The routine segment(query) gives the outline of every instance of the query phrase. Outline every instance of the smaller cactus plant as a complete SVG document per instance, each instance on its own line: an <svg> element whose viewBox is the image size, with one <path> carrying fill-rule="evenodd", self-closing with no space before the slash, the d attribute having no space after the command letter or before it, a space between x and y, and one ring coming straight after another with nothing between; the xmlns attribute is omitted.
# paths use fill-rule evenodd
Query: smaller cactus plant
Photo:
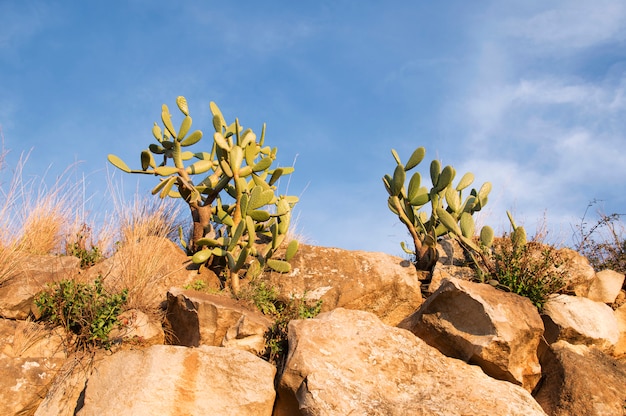
<svg viewBox="0 0 626 416"><path fill-rule="evenodd" d="M397 165L392 175L385 175L382 180L389 195L388 207L406 225L414 244L414 250L409 249L403 242L401 245L404 251L415 256L415 265L417 269L430 271L438 260L437 239L449 233L457 238L465 248L481 252L480 248L472 239L475 233L475 225L472 215L484 207L492 185L487 181L479 190L471 189L470 193L464 200L462 193L474 182L474 174L467 172L454 187L452 184L457 172L452 166L441 167L439 160L433 160L430 165L430 176L432 187L428 188L422 185L422 178L419 172L413 173L406 188L405 184L407 173L422 162L426 152L424 147L419 147L411 155L406 164L403 164L395 149L391 151ZM482 245L489 245L493 238L493 230L487 226L480 231ZM422 210L430 202L430 214Z"/></svg>
<svg viewBox="0 0 626 416"><path fill-rule="evenodd" d="M151 193L162 197L182 198L189 206L193 222L191 241L186 245L181 231L181 240L192 256L193 262L227 269L231 290L235 293L239 291L239 272L247 265L250 274L258 273L267 266L278 272L289 272L291 267L288 262L297 251L298 243L295 239L288 244L284 261L272 257L285 240L290 223L292 207L299 201L296 196L275 195L277 181L283 176L294 172L292 167L271 167L276 158L277 149L264 145L265 135L265 124L259 139L251 129L244 129L237 119L232 124L227 124L218 106L211 101L212 123L215 131L210 152L192 152L183 149L198 143L204 136L201 130L190 132L192 123L186 99L179 96L176 101L183 118L179 130L175 129L167 104L162 106L161 119L164 130L156 122L151 131L157 142L152 144L140 154L141 170L133 170L117 156L110 154L107 159L116 167L128 173L149 174L162 177ZM207 175L197 181L197 175Z"/></svg>

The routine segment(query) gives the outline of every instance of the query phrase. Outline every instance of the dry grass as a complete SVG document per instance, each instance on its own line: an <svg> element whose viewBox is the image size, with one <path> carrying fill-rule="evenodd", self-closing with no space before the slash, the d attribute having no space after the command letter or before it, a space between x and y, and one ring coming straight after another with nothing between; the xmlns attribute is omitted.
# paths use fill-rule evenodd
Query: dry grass
<svg viewBox="0 0 626 416"><path fill-rule="evenodd" d="M67 231L74 205L70 197L72 190L67 181L63 181L63 175L57 179L51 188L46 187L44 178L25 180L22 172L29 155L23 155L19 160L15 169L11 172L8 181L3 176L0 181L0 286L5 284L19 272L19 264L26 254L55 254L61 252L64 235ZM0 156L0 169L4 175L7 171L5 163L6 151L2 150Z"/></svg>
<svg viewBox="0 0 626 416"><path fill-rule="evenodd" d="M155 303L162 294L153 290L157 285L167 279L168 275L172 270L171 260L164 253L171 252L172 241L178 237L178 228L181 223L178 205L175 200L162 200L154 198L142 198L136 197L129 203L118 197L115 202L115 224L111 224L112 229L117 230L116 272L113 281L109 281L113 290L119 291L123 289L128 289L127 309L136 308L146 312L153 310Z"/></svg>

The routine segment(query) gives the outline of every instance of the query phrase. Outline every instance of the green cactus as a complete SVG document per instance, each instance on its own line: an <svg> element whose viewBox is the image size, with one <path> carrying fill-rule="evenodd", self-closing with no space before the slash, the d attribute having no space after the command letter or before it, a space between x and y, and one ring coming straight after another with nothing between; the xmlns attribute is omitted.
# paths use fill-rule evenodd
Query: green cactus
<svg viewBox="0 0 626 416"><path fill-rule="evenodd" d="M392 149L392 154L397 164L393 174L383 176L383 182L389 195L388 207L407 227L414 244L414 250L407 248L405 244L400 243L404 251L415 256L415 267L420 270L431 270L438 260L437 239L448 234L458 239L466 250L473 250L482 255L483 250L472 240L475 232L475 226L472 215L486 205L491 186L487 181L479 190L473 189L464 200L462 192L473 183L474 175L467 172L454 187L453 182L457 171L451 166L441 167L439 160L433 160L430 165L430 176L432 185L430 189L422 185L422 178L419 172L414 172L409 180L408 187L405 187L407 173L422 162L426 153L424 147L419 147L412 154L404 166L396 151ZM493 240L493 230L484 226L481 232L481 245L488 246ZM430 203L430 213L421 210Z"/></svg>
<svg viewBox="0 0 626 416"><path fill-rule="evenodd" d="M228 125L216 103L210 102L214 131L211 152L194 152L183 149L196 144L204 137L202 131L196 130L190 133L192 123L186 99L178 96L177 105L184 117L177 131L174 126L168 106L162 105L161 119L164 129L155 123L151 132L158 143L152 143L140 154L141 170L133 170L117 156L109 154L108 161L126 173L150 174L162 177L151 193L164 197L182 198L189 206L193 222L191 238L189 244L180 239L192 256L193 262L228 269L231 289L235 293L239 291L239 272L247 265L258 273L266 266L280 272L289 272L291 267L288 262L297 250L297 241L293 240L289 243L284 261L272 258L285 239L290 222L292 208L299 200L294 196L275 195L276 183L282 176L293 173L293 167L271 167L276 157L277 149L264 145L265 135L265 124L259 139L251 129L243 129L238 120ZM199 181L197 175L203 175Z"/></svg>

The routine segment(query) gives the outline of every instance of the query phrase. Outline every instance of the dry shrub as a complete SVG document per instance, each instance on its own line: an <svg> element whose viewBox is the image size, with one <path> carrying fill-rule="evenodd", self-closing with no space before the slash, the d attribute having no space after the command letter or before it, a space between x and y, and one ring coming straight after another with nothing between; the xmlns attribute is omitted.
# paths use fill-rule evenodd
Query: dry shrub
<svg viewBox="0 0 626 416"><path fill-rule="evenodd" d="M22 155L8 180L0 179L0 286L5 284L17 274L22 259L29 254L42 254L57 253L61 251L63 234L67 229L73 204L69 196L71 192L71 186L63 179L63 175L49 188L45 185L44 178L34 179L27 181L23 179L23 169L29 155ZM5 161L6 151L2 150L0 154L0 170L6 171Z"/></svg>
<svg viewBox="0 0 626 416"><path fill-rule="evenodd" d="M576 231L574 235L575 249L582 255L588 258L590 262L596 271L600 271L606 269L610 269L622 273L626 273L626 225L621 221L621 217L626 214L613 213L609 215L604 214L599 208L597 212L598 219L590 225L587 216L589 208L601 201L593 200L589 204L580 222L576 227Z"/></svg>
<svg viewBox="0 0 626 416"><path fill-rule="evenodd" d="M173 268L170 260L164 253L170 253L174 244L171 240L178 237L178 228L181 222L178 207L173 200L150 199L135 197L132 203L128 204L118 199L116 205L116 214L118 237L117 252L115 256L117 263L117 271L114 286L115 290L128 289L127 308L137 308L149 313L158 299L153 287L167 279Z"/></svg>

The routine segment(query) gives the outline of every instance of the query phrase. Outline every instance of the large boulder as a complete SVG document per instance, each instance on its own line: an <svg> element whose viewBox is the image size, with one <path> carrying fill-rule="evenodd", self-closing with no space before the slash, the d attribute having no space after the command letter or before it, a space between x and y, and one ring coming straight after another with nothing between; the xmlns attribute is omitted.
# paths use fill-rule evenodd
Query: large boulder
<svg viewBox="0 0 626 416"><path fill-rule="evenodd" d="M412 312L422 303L419 278L414 266L408 261L384 253L344 250L336 248L318 247L301 244L297 253L291 261L292 271L288 274L272 273L265 277L271 285L277 288L282 299L286 301L293 297L305 295L308 300L322 300L322 311L328 311L340 307L368 311L373 313L388 324L395 325Z"/></svg>
<svg viewBox="0 0 626 416"><path fill-rule="evenodd" d="M535 397L547 413L552 416L566 416L577 415L594 416L623 415L626 404L626 363L621 363L606 355L596 349L581 345L573 345L563 341L558 341L550 346L549 350L542 355L541 362L544 369L544 377Z"/></svg>
<svg viewBox="0 0 626 416"><path fill-rule="evenodd" d="M609 304L614 303L620 292L625 279L625 275L611 270L604 270L596 273L595 279L591 282L587 298L592 300Z"/></svg>
<svg viewBox="0 0 626 416"><path fill-rule="evenodd" d="M67 256L41 255L28 255L18 267L16 274L0 287L0 317L12 319L24 320L31 314L31 310L35 308L34 299L39 292L45 289L47 284L66 279L74 278L79 272L80 261L77 257Z"/></svg>
<svg viewBox="0 0 626 416"><path fill-rule="evenodd" d="M98 363L87 383L84 395L84 406L78 411L77 416L126 415L140 416L217 415L258 416L271 415L275 397L274 383L275 367L250 353L234 349L204 346L197 348L155 345L143 350L121 351Z"/></svg>
<svg viewBox="0 0 626 416"><path fill-rule="evenodd" d="M586 298L561 294L550 297L544 305L542 317L545 325L545 339L550 344L560 340L564 340L572 344L593 345L605 351L612 352L619 339L619 330L617 320L612 309L604 303L596 302Z"/></svg>
<svg viewBox="0 0 626 416"><path fill-rule="evenodd" d="M565 273L565 286L564 291L575 293L576 296L587 296L591 285L596 276L594 268L586 257L575 251L569 248L562 248L558 250L558 252L564 262L564 266L567 273Z"/></svg>
<svg viewBox="0 0 626 416"><path fill-rule="evenodd" d="M230 347L237 348L257 354L262 353L265 348L265 334L273 322L259 312L244 307L229 297L176 288L171 288L168 292L168 303L166 315L167 323L171 332L171 344L193 347L201 345Z"/></svg>
<svg viewBox="0 0 626 416"><path fill-rule="evenodd" d="M319 315L314 319L290 321L288 328L289 351L283 372L279 380L275 416L290 415L435 415L439 416L458 415L544 415L543 411L527 391L516 385L489 377L479 368L445 356L406 330L386 325L372 313L340 308Z"/></svg>
<svg viewBox="0 0 626 416"><path fill-rule="evenodd" d="M544 329L541 318L537 310L528 299L514 294L501 291L489 285L464 281L456 279L444 279L436 292L432 294L416 312L401 322L398 327L407 329L447 356L457 358L472 364L477 364L492 377L518 384L531 392L541 377L541 370L537 355L537 351Z"/></svg>

